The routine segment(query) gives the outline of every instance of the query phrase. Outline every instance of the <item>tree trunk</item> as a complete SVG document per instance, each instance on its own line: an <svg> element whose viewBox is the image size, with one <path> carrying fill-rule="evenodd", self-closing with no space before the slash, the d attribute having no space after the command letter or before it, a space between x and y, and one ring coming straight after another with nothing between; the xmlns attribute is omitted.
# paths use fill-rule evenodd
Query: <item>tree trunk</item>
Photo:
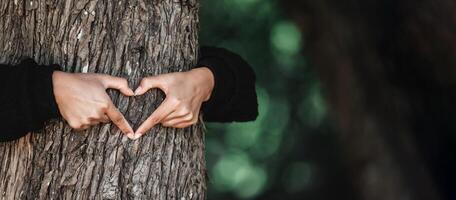
<svg viewBox="0 0 456 200"><path fill-rule="evenodd" d="M175 129L156 126L144 137L136 141L129 140L113 124L103 124L82 132L74 132L63 120L54 120L40 133L32 133L14 142L0 144L0 188L2 199L206 199L206 175L205 168L203 126L201 122L186 129ZM131 87L135 88L142 77L177 71L189 70L196 60L198 49L198 0L192 0L130 0L126 1L96 0L0 0L0 25L3 29L0 33L0 63L16 63L25 56L34 58L38 63L45 64L58 63L68 72L101 73L124 77L128 79ZM138 127L165 98L162 92L155 90L140 97L125 97L116 92L109 92L114 102L130 122L134 128Z"/></svg>

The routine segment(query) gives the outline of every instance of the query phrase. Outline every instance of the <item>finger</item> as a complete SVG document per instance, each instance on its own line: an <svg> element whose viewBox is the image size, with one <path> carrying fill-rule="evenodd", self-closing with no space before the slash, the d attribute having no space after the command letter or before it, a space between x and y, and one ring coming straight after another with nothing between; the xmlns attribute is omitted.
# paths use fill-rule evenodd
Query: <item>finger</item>
<svg viewBox="0 0 456 200"><path fill-rule="evenodd" d="M175 127L176 129L176 125L179 124L183 123L190 122L194 119L193 118L192 114L189 114L182 117L172 119L168 120L163 120L162 125L166 127Z"/></svg>
<svg viewBox="0 0 456 200"><path fill-rule="evenodd" d="M189 114L189 112L179 111L175 110L177 111L175 111L171 113L162 120L162 122L169 121L174 119L181 118Z"/></svg>
<svg viewBox="0 0 456 200"><path fill-rule="evenodd" d="M130 138L132 137L134 132L133 130L125 118L115 106L111 103L107 110L106 114L111 121L125 134Z"/></svg>
<svg viewBox="0 0 456 200"><path fill-rule="evenodd" d="M83 125L78 128L74 128L74 130L78 131L78 132L86 130L91 127L89 126L91 125Z"/></svg>
<svg viewBox="0 0 456 200"><path fill-rule="evenodd" d="M149 90L155 88L159 88L165 92L166 94L164 79L163 80L164 75L157 75L159 76L147 77L142 79L139 86L136 89L134 93L137 96L142 95L148 91Z"/></svg>
<svg viewBox="0 0 456 200"><path fill-rule="evenodd" d="M133 90L129 87L128 82L125 78L117 77L106 75L98 75L103 84L105 88L117 89L118 90L123 94L127 96L133 96L134 94Z"/></svg>
<svg viewBox="0 0 456 200"><path fill-rule="evenodd" d="M175 108L173 101L168 98L166 98L160 106L144 121L136 131L135 134L135 139L139 138L140 137L154 126L159 123L163 119L172 112L174 111L174 106Z"/></svg>
<svg viewBox="0 0 456 200"><path fill-rule="evenodd" d="M89 124L91 126L98 125L100 122L100 120L91 120Z"/></svg>
<svg viewBox="0 0 456 200"><path fill-rule="evenodd" d="M100 122L104 123L108 123L110 121L109 117L105 114L101 117Z"/></svg>
<svg viewBox="0 0 456 200"><path fill-rule="evenodd" d="M184 121L180 123L173 124L173 127L176 128L184 128L188 127L197 123L199 119L199 113L198 111L195 115L191 115L186 119L191 118L190 120ZM199 111L199 108L198 109Z"/></svg>
<svg viewBox="0 0 456 200"><path fill-rule="evenodd" d="M106 115L103 113L99 113L95 115L94 115L91 117L89 117L86 124L92 125L96 125L103 121L103 117Z"/></svg>
<svg viewBox="0 0 456 200"><path fill-rule="evenodd" d="M177 128L186 128L193 125L197 123L197 121L195 122L196 121L192 121L188 122L184 122L179 124L177 124L172 127Z"/></svg>

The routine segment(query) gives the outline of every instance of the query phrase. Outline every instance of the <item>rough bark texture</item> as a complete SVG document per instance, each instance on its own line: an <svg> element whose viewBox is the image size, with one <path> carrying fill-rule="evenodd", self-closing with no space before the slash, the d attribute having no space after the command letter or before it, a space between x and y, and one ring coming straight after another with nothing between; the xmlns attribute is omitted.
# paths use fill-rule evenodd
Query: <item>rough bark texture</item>
<svg viewBox="0 0 456 200"><path fill-rule="evenodd" d="M448 0L344 0L283 0L283 5L306 35L307 53L320 76L329 101L341 128L340 140L345 149L346 161L359 199L380 200L423 199L456 199L456 193L454 189L456 160L455 140L454 138L456 113L455 100L456 80L455 69L456 61L454 54L456 46L455 14L456 2Z"/></svg>
<svg viewBox="0 0 456 200"><path fill-rule="evenodd" d="M32 133L17 141L0 144L0 197L4 199L205 199L206 191L203 127L201 123L190 128L179 130L157 126L139 141L128 140L114 125L108 124L100 125L83 132L74 132L62 120L55 120L39 133ZM38 63L45 64L58 63L68 72L103 73L128 78L131 87L135 88L142 77L175 71L188 70L196 61L198 49L198 0L134 0L122 1L100 0L67 0L63 1L51 0L0 0L0 63L16 63L25 56L34 58ZM135 128L157 107L164 97L161 91L154 90L141 97L128 98L110 91L111 97L120 110Z"/></svg>

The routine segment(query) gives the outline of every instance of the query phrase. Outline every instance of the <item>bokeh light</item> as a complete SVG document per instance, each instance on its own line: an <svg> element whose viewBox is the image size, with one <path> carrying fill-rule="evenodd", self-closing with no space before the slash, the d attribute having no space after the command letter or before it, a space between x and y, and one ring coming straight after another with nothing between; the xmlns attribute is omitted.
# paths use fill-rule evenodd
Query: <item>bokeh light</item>
<svg viewBox="0 0 456 200"><path fill-rule="evenodd" d="M213 182L217 189L221 191L232 191L237 194L241 198L247 198L252 197L258 194L263 188L266 182L267 178L267 174L261 167L253 166L248 155L241 151L236 150L232 150L224 154L217 163L214 168L214 180Z"/></svg>
<svg viewBox="0 0 456 200"><path fill-rule="evenodd" d="M299 30L293 22L287 21L280 21L273 26L271 36L271 41L272 45L275 49L277 51L284 55L291 56L296 55L301 49L301 34Z"/></svg>
<svg viewBox="0 0 456 200"><path fill-rule="evenodd" d="M206 153L209 181L209 200L258 199L264 200L287 199L318 199L313 198L319 188L332 184L332 180L324 180L326 174L334 173L340 165L336 162L329 163L323 158L336 156L339 152L337 148L322 148L330 145L332 141L331 126L323 93L315 75L312 71L303 52L303 33L300 32L295 23L285 18L275 0L231 0L217 1L203 0L201 8L201 28L200 37L201 44L224 47L242 56L254 69L257 79L257 91L260 114L256 121L244 123L207 123L208 131L206 137ZM331 166L331 170L325 170L320 166ZM317 137L329 137L323 139Z"/></svg>
<svg viewBox="0 0 456 200"><path fill-rule="evenodd" d="M308 89L299 108L299 112L302 122L309 126L313 127L317 127L322 124L323 120L327 117L327 109L325 101L319 84L312 84Z"/></svg>

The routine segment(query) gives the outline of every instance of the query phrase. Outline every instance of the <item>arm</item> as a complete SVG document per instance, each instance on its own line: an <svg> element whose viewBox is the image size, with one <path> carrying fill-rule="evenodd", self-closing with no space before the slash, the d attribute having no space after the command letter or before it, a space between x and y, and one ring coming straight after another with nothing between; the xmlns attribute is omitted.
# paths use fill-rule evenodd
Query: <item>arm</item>
<svg viewBox="0 0 456 200"><path fill-rule="evenodd" d="M232 121L242 122L255 120L258 115L258 106L255 85L256 78L253 70L249 64L242 58L238 55L225 49L213 47L202 47L200 50L200 56L198 64L198 67L206 67L210 69L214 76L215 84L211 97L208 101L203 103L202 108L204 120L210 122L234 122Z"/></svg>
<svg viewBox="0 0 456 200"><path fill-rule="evenodd" d="M43 126L45 121L58 116L58 110L53 96L52 79L53 71L58 68L55 66L40 66L30 59L26 59L16 66L0 65L0 72L1 76L0 81L0 120L1 124L0 129L0 141L10 141L24 136L27 132L39 130Z"/></svg>
<svg viewBox="0 0 456 200"><path fill-rule="evenodd" d="M105 90L109 88L120 90L124 95L133 96L133 91L129 88L126 79L100 74L88 74L68 73L55 71L58 67L57 65L47 66L40 66L30 59L26 59L17 66L0 65L0 73L2 77L0 79L0 121L2 126L0 126L0 141L8 141L20 138L29 132L41 129L47 120L58 117L61 114L71 127L77 130L83 130L98 123L112 121L129 137L133 136L133 131L128 123L123 116L112 103Z"/></svg>

